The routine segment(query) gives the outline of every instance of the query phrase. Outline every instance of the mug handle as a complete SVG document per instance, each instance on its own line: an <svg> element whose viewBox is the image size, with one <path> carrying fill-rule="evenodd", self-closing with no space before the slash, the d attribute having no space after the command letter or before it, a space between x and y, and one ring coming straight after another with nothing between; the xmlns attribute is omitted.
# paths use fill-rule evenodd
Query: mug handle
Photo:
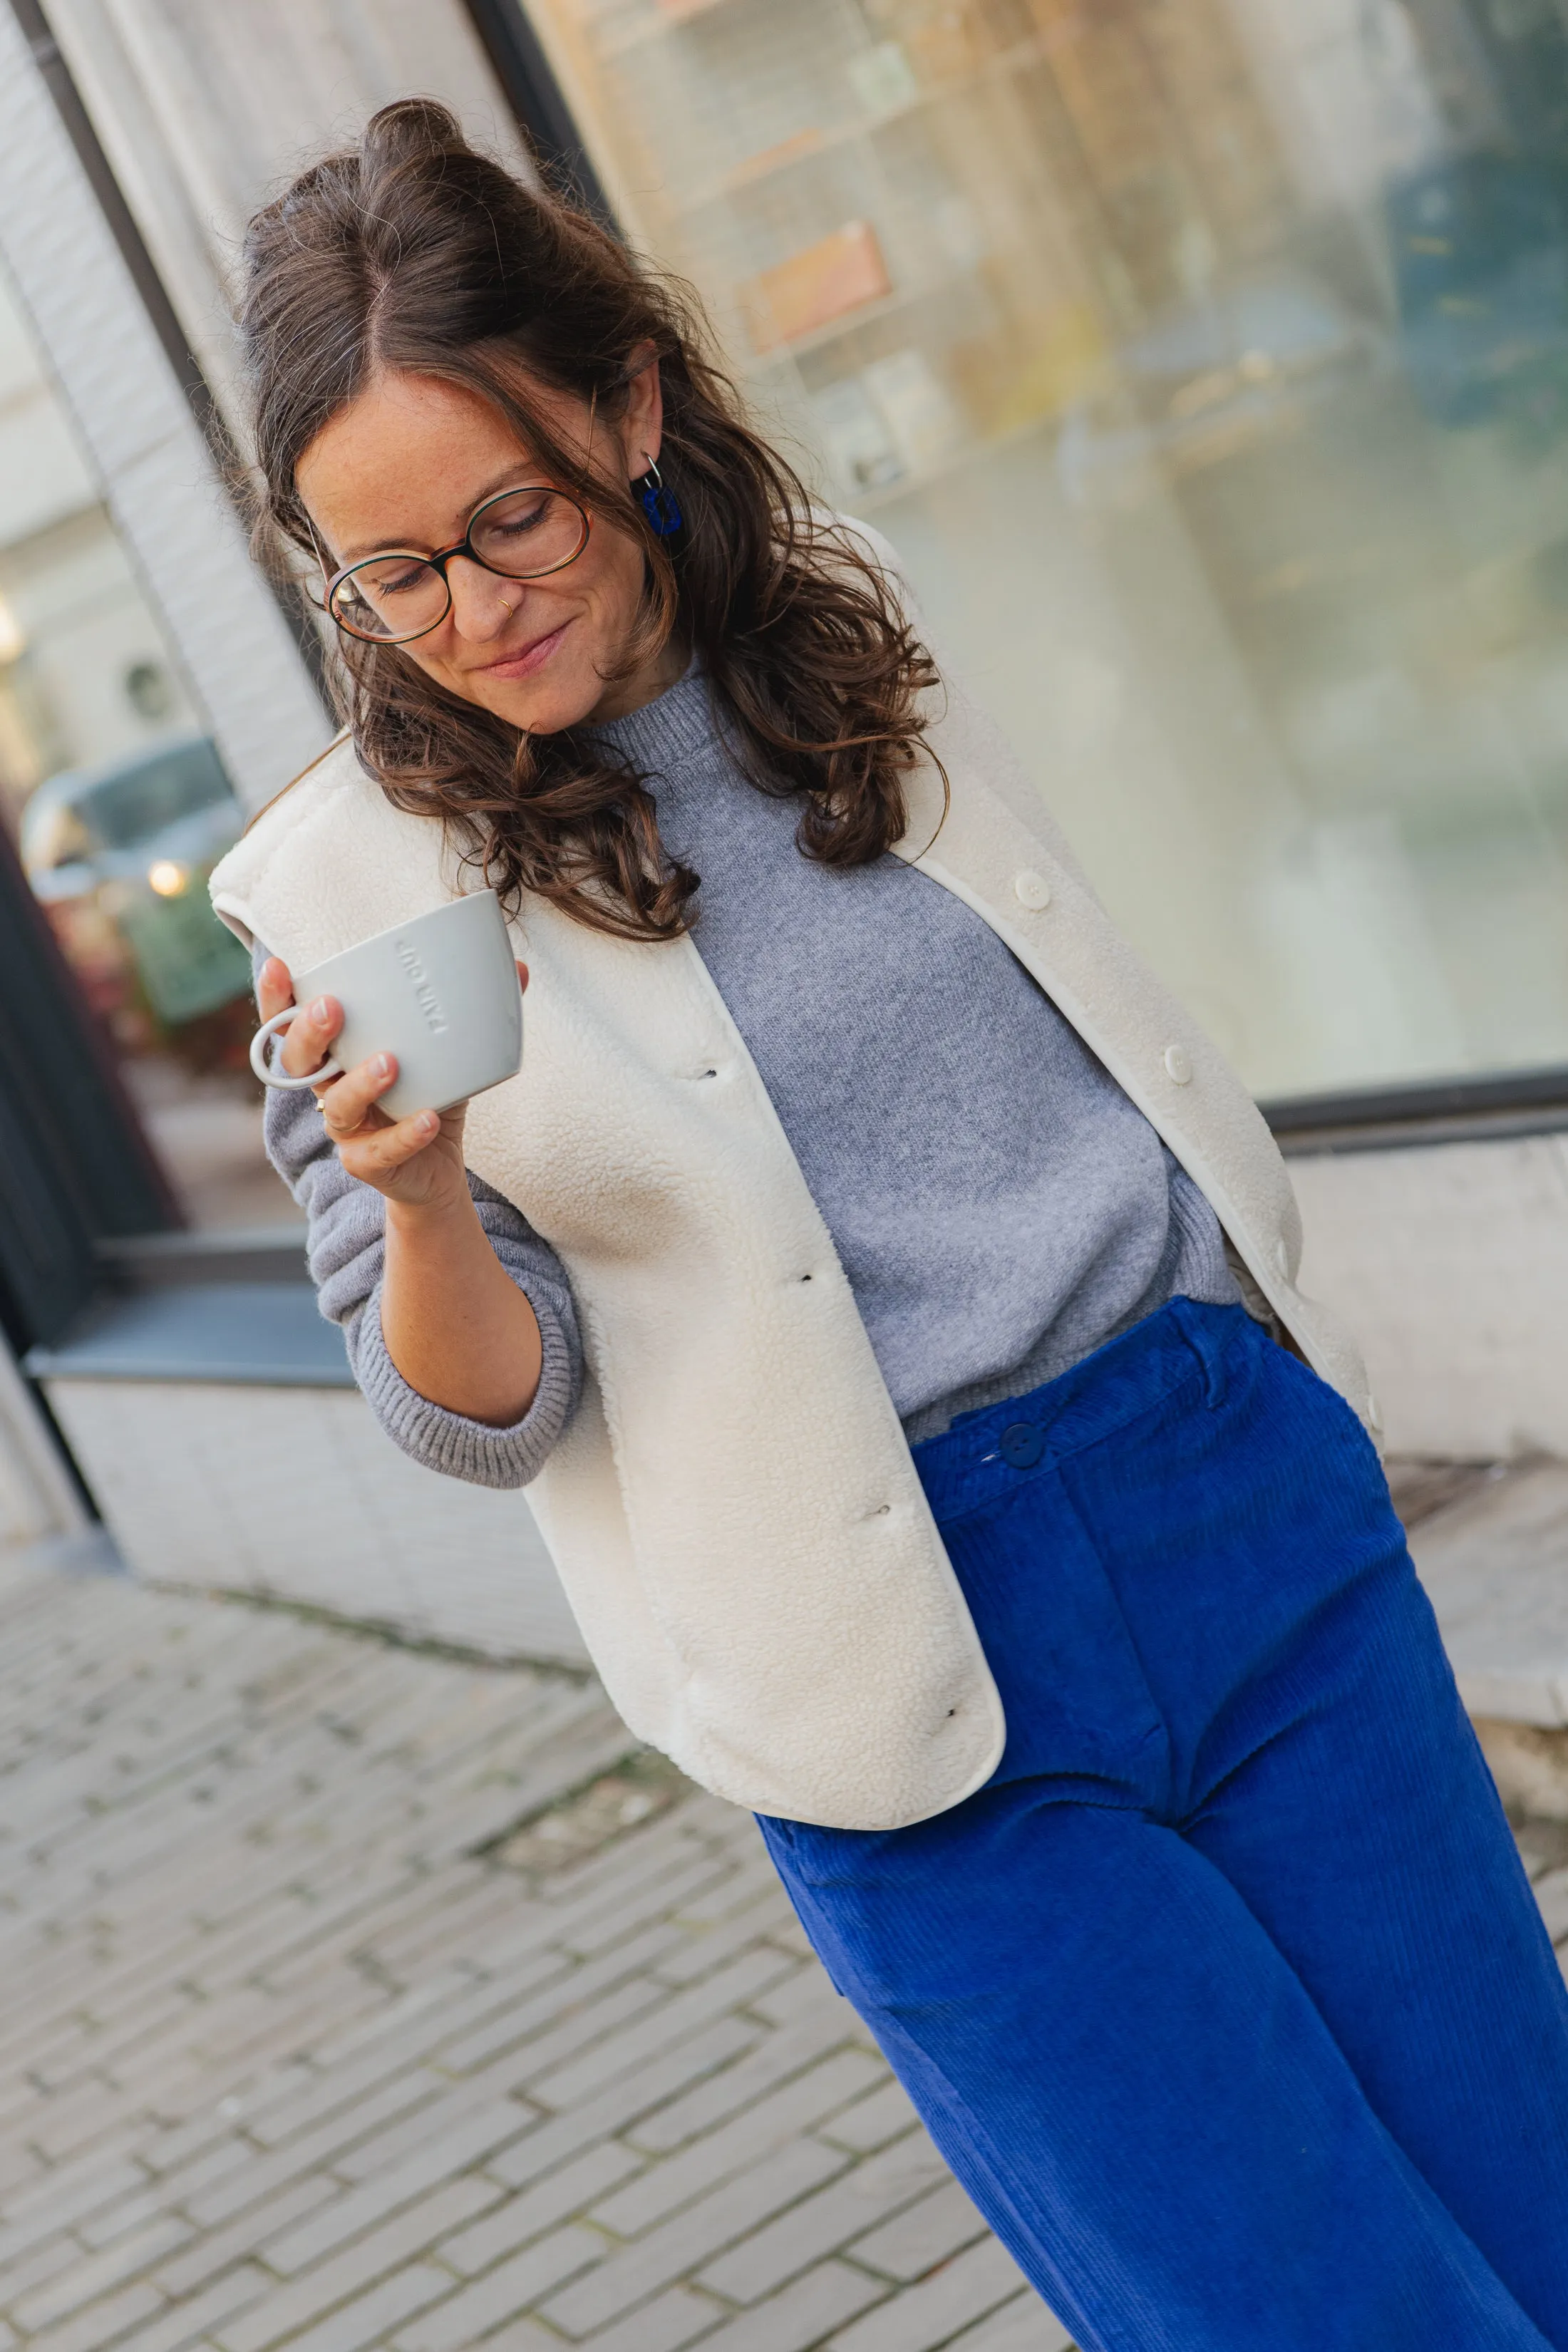
<svg viewBox="0 0 1568 2352"><path fill-rule="evenodd" d="M341 1066L330 1060L316 1070L300 1076L282 1074L268 1057L268 1042L296 1016L300 1007L290 1004L262 1024L253 1036L248 1055L252 1071L263 1085L279 1090L300 1090L316 1087L343 1075Z"/></svg>

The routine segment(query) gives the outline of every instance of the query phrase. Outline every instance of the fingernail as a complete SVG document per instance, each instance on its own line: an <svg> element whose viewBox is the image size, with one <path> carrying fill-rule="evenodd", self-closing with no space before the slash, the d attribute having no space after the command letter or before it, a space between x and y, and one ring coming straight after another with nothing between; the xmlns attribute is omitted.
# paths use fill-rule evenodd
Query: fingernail
<svg viewBox="0 0 1568 2352"><path fill-rule="evenodd" d="M378 1078L386 1078L391 1073L391 1056L385 1053L380 1053L374 1057L372 1066L374 1076Z"/></svg>
<svg viewBox="0 0 1568 2352"><path fill-rule="evenodd" d="M417 1115L416 1121L416 1131L426 1135L433 1134L439 1126L438 1116L431 1112L425 1112Z"/></svg>
<svg viewBox="0 0 1568 2352"><path fill-rule="evenodd" d="M313 1001L309 1008L309 1017L318 1024L324 1024L330 1016L329 1000L323 996Z"/></svg>

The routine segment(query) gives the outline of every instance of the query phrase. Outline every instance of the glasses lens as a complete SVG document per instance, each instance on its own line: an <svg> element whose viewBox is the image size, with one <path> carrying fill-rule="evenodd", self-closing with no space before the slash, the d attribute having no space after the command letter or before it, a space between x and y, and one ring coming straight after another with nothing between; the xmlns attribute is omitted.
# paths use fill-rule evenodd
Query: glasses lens
<svg viewBox="0 0 1568 2352"><path fill-rule="evenodd" d="M511 579L535 578L563 567L580 552L587 536L586 517L565 495L545 488L531 488L506 494L489 503L476 516L470 531L470 544L480 562L489 570Z"/></svg>
<svg viewBox="0 0 1568 2352"><path fill-rule="evenodd" d="M436 626L447 610L447 588L439 570L414 556L389 554L371 558L343 576L332 593L331 609L334 619L352 635L370 640L402 641L416 636Z"/></svg>

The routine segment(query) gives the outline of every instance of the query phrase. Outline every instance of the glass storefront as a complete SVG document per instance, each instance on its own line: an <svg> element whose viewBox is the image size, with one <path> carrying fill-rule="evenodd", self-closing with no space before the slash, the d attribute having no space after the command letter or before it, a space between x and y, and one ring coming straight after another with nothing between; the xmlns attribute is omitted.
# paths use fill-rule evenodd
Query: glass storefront
<svg viewBox="0 0 1568 2352"><path fill-rule="evenodd" d="M4 279L0 278L0 821L88 1005L108 1039L144 1129L185 1216L199 1227L279 1223L291 1210L262 1153L260 1095L245 1062L252 1013L247 958L210 912L205 876L244 822L226 777Z"/></svg>
<svg viewBox="0 0 1568 2352"><path fill-rule="evenodd" d="M525 0L532 22L633 241L698 285L746 392L838 503L878 522L907 560L936 638L1003 720L1119 919L1267 1097L1360 1089L1568 1062L1568 7L1553 0Z"/></svg>

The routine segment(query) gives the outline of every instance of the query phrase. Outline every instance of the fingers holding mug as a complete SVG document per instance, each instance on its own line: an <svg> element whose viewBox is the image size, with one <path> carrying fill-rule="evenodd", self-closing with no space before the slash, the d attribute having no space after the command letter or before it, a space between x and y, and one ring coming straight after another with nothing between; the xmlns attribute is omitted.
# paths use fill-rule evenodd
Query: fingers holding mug
<svg viewBox="0 0 1568 2352"><path fill-rule="evenodd" d="M342 1028L343 1017L342 1005L332 997L320 996L296 1011L281 1039L279 1060L283 1070L292 1076L315 1076L329 1061L331 1045Z"/></svg>
<svg viewBox="0 0 1568 2352"><path fill-rule="evenodd" d="M342 1076L341 1066L328 1058L331 1041L342 1028L342 1006L333 997L319 996L301 1008L293 1003L287 968L277 959L269 959L258 983L258 1003L266 1016L251 1040L250 1061L255 1075L266 1085L284 1090L300 1090ZM269 1042L281 1037L275 1057L268 1059ZM287 988L290 993L280 1005L276 1000ZM277 1008L267 1012L269 1000Z"/></svg>
<svg viewBox="0 0 1568 2352"><path fill-rule="evenodd" d="M381 1052L318 1089L317 1097L329 1135L338 1143L385 1127L388 1120L377 1108L381 1097L395 1084L399 1070L395 1055Z"/></svg>
<svg viewBox="0 0 1568 2352"><path fill-rule="evenodd" d="M426 1209L468 1199L462 1140L467 1104L456 1104L441 1113L424 1109L395 1121L366 1096L358 1069L329 1090L322 1108L328 1133L346 1173L404 1206ZM347 1134L337 1131L340 1115L361 1121ZM376 1056L376 1062L391 1062L395 1077L397 1065L392 1056ZM388 1078L376 1081L378 1092L395 1081Z"/></svg>
<svg viewBox="0 0 1568 2352"><path fill-rule="evenodd" d="M252 1044L251 1066L267 1086L322 1095L349 1078L353 1084L328 1102L329 1121L339 1132L377 1131L400 1119L409 1106L462 1100L516 1076L521 1058L524 970L515 963L507 920L493 889L459 896L300 971L268 957L258 975L258 1000L265 1017ZM359 1065L373 1046L395 1058L395 1076L377 1084Z"/></svg>
<svg viewBox="0 0 1568 2352"><path fill-rule="evenodd" d="M281 958L270 955L261 965L256 976L256 994L258 1010L263 1020L270 1019L294 1003L292 975Z"/></svg>

